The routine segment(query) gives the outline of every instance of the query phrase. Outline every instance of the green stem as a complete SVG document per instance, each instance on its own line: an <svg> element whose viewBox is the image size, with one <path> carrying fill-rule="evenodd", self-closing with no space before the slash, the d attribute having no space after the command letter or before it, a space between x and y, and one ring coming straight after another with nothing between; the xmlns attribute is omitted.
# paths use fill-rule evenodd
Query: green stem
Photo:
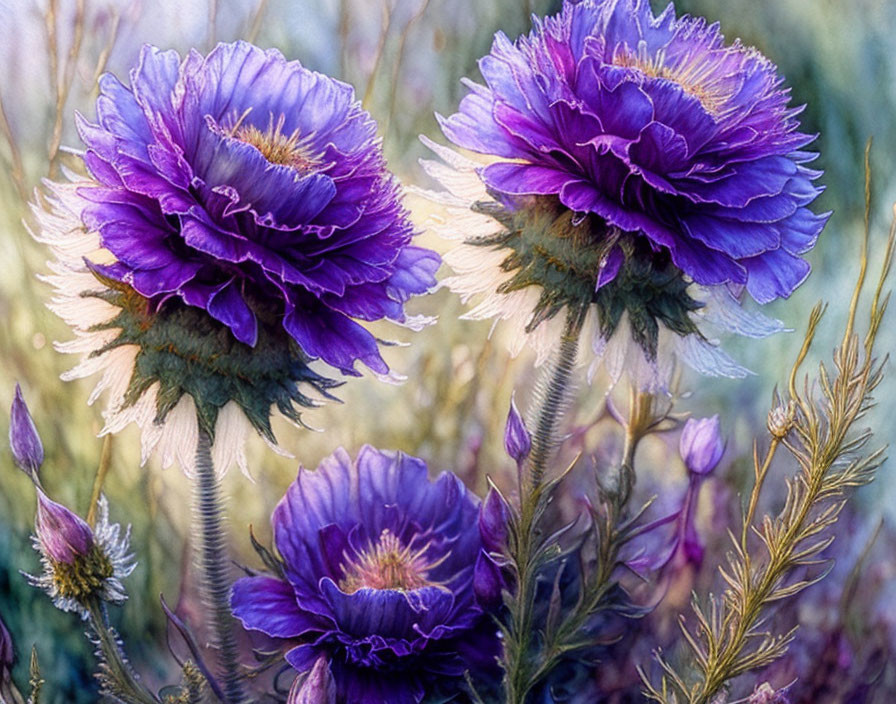
<svg viewBox="0 0 896 704"><path fill-rule="evenodd" d="M529 458L529 475L533 489L541 485L548 468L548 464L558 443L556 431L563 412L569 389L570 376L575 365L579 339L584 318L584 310L570 309L567 316L566 325L553 367L540 382L538 391L541 399L532 440L531 452Z"/></svg>
<svg viewBox="0 0 896 704"><path fill-rule="evenodd" d="M102 677L105 681L104 688L112 697L128 704L158 704L159 700L142 684L123 652L119 638L110 625L104 605L94 599L87 608L89 622L95 637L102 663Z"/></svg>
<svg viewBox="0 0 896 704"><path fill-rule="evenodd" d="M538 393L540 397L528 465L527 479L521 479L521 499L520 512L509 548L510 556L514 564L517 577L517 591L510 610L510 636L504 654L506 704L524 704L534 682L530 666L535 597L539 570L538 551L538 520L546 498L544 480L558 442L557 431L565 407L571 375L575 365L579 339L584 319L585 309L569 309L566 324L554 364L539 383Z"/></svg>
<svg viewBox="0 0 896 704"><path fill-rule="evenodd" d="M211 627L213 645L217 648L226 704L241 704L245 700L238 660L238 650L234 630L234 623L229 604L231 583L225 531L223 525L223 501L211 454L211 438L205 430L200 429L197 446L194 493L194 526L199 530L199 550L198 554L202 594L206 610L206 617Z"/></svg>

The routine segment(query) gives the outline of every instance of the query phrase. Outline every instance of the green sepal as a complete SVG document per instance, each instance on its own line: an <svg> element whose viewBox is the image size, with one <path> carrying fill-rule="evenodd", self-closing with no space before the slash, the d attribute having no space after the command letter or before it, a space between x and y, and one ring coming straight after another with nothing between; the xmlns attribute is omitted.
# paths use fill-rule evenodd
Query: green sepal
<svg viewBox="0 0 896 704"><path fill-rule="evenodd" d="M628 313L633 338L650 360L656 358L660 324L680 335L701 334L689 314L703 306L687 292L692 282L675 266L667 250L655 251L645 236L621 231L594 214L577 214L564 206L553 195L529 198L519 207L505 207L496 202L477 202L472 209L496 219L496 232L492 235L467 240L467 244L508 251L500 268L514 275L498 287L497 292L505 294L531 286L541 287L541 294L525 330L530 332L565 308L583 309L596 305L602 338L609 339L618 327L624 313ZM596 285L601 269L615 247L622 252L623 262L615 278L597 290Z"/></svg>
<svg viewBox="0 0 896 704"><path fill-rule="evenodd" d="M108 322L95 326L94 330L115 329L120 331L116 337L92 355L99 355L121 346L133 345L139 348L131 378L124 397L124 407L132 406L154 384L158 383L155 422L161 424L186 393L194 399L200 428L213 438L218 412L230 401L236 402L254 428L271 441L276 442L270 423L273 407L293 421L301 423L300 407L317 407L321 402L301 392L300 387L307 385L324 398L338 400L328 392L342 383L320 375L309 367L310 359L283 328L279 316L250 301L258 323L258 337L254 347L236 340L227 326L211 317L204 309L188 306L176 298L170 298L154 311L151 302L128 285L105 276L94 269L93 273L105 288L81 293L85 297L99 298L118 308L118 314Z"/></svg>

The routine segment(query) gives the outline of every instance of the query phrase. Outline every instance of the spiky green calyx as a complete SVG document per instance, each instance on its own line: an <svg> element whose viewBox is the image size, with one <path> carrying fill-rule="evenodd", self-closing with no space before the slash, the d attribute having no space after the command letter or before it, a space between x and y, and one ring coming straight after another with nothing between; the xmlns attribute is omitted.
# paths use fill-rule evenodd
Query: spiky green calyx
<svg viewBox="0 0 896 704"><path fill-rule="evenodd" d="M116 338L92 354L99 355L119 346L136 345L139 349L124 403L125 407L132 405L154 384L158 383L155 422L162 423L184 394L190 395L195 403L200 428L213 438L218 412L230 401L236 402L255 429L273 442L274 437L270 422L273 407L292 420L302 423L298 407L316 407L320 402L303 393L299 387L306 384L324 397L334 399L328 391L342 383L317 374L308 367L309 359L282 327L276 313L255 307L258 329L257 344L252 347L236 340L227 326L211 318L205 310L186 305L172 297L158 308L128 285L105 276L94 270L94 274L103 287L81 295L101 299L118 308L120 313L96 329L120 329Z"/></svg>
<svg viewBox="0 0 896 704"><path fill-rule="evenodd" d="M583 310L591 305L596 306L602 337L609 339L627 312L632 336L649 359L656 359L660 324L679 335L700 334L689 314L703 305L690 296L687 290L691 282L673 263L668 251L654 251L644 237L618 230L596 215L574 213L550 195L527 198L517 207L506 207L497 202L477 203L474 209L495 219L503 227L493 235L468 240L467 244L510 250L500 266L514 275L499 287L498 293L508 293L531 286L541 287L541 295L527 326L527 333L565 308ZM623 262L615 278L597 289L597 281L614 248L623 254Z"/></svg>

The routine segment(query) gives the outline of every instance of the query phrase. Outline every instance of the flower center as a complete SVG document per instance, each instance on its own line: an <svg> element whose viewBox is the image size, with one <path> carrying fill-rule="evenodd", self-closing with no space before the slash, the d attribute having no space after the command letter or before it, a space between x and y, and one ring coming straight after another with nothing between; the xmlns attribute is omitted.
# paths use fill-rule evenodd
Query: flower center
<svg viewBox="0 0 896 704"><path fill-rule="evenodd" d="M254 125L243 123L250 110L247 110L228 131L231 137L258 149L269 163L288 166L303 174L308 173L320 165L319 159L311 153L310 140L301 137L298 128L288 135L283 132L285 116L281 115L276 121L270 116L267 128L263 131Z"/></svg>
<svg viewBox="0 0 896 704"><path fill-rule="evenodd" d="M386 528L381 534L377 542L358 555L355 560L343 565L344 576L339 585L341 590L350 594L362 588L408 591L428 586L440 586L428 578L428 573L443 561L428 562L424 555L429 547L429 543L415 551L409 545L403 546L398 538Z"/></svg>
<svg viewBox="0 0 896 704"><path fill-rule="evenodd" d="M731 97L731 90L724 80L724 74L720 73L717 52L698 49L681 55L671 62L667 58L665 48L661 48L652 57L648 52L646 40L639 40L636 54L625 50L617 52L613 59L614 64L622 67L636 69L648 77L668 80L677 84L688 94L698 99L707 112L716 115L721 114L724 103Z"/></svg>

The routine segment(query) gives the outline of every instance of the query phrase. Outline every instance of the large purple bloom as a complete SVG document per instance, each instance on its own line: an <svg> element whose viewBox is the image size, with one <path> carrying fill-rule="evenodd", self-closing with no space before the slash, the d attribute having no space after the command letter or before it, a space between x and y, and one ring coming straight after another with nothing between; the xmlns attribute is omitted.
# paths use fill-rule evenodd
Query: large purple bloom
<svg viewBox="0 0 896 704"><path fill-rule="evenodd" d="M376 372L387 373L374 336L352 319L405 321L404 301L433 287L438 256L409 244L413 229L400 202L398 186L385 167L373 119L357 104L352 87L288 61L278 52L239 42L220 45L204 57L192 50L182 62L177 53L146 46L126 88L111 74L101 78L96 125L80 117L78 128L88 150L84 158L90 173L102 186L79 191L92 203L81 212L85 225L100 233L102 245L114 254L118 263L101 270L106 276L125 283L157 305L173 296L227 326L238 341L254 347L259 338L259 317L273 313L305 353L352 375L358 359Z"/></svg>
<svg viewBox="0 0 896 704"><path fill-rule="evenodd" d="M501 32L479 64L486 86L471 82L456 114L440 119L444 133L455 145L492 157L476 169L490 197L473 208L502 224L502 234L489 236L484 225L466 243L504 251L498 291L506 296L535 284L546 290L527 322L530 331L565 305L595 304L605 342L626 314L635 340L653 359L662 328L683 337L699 332L695 314L709 302L704 290L725 285L728 299L745 289L760 304L788 295L807 277L810 267L801 256L813 246L828 217L814 214L808 206L822 190L812 183L821 174L804 165L817 155L803 150L814 138L802 132L775 66L757 51L735 42L727 47L717 25L686 16L677 18L671 4L656 18L646 0L587 0L565 3L559 15L536 21L532 32L513 43ZM483 292L467 281L452 286L465 295ZM459 279L474 266L457 254ZM490 305L502 317L513 317L508 305ZM463 171L463 161L449 155L447 161ZM459 181L442 180L456 195Z"/></svg>
<svg viewBox="0 0 896 704"><path fill-rule="evenodd" d="M328 658L340 701L355 704L417 704L432 687L463 675L465 671L493 665L498 646L495 626L485 611L497 600L501 579L484 548L478 521L478 501L455 475L446 472L430 482L424 461L398 453L383 452L365 445L354 462L343 449L324 460L315 472L301 471L272 516L275 543L282 558L281 576L253 576L239 580L233 588L232 607L244 626L290 643L286 658L300 672L310 670L321 656Z"/></svg>
<svg viewBox="0 0 896 704"><path fill-rule="evenodd" d="M405 314L405 301L434 287L438 255L410 244L414 229L401 202L399 185L386 168L374 121L359 105L350 86L287 61L280 53L241 42L220 45L204 57L194 51L182 59L174 52L145 47L126 87L110 74L101 78L96 124L77 118L90 179L71 175L72 184L48 183L51 195L34 206L40 239L57 255L48 279L57 293L50 306L74 328L77 338L59 348L81 356L82 362L64 376L69 379L102 373L90 402L108 389L105 432L117 432L132 421L142 428L143 460L155 454L192 470L199 431L212 435L215 465L223 471L235 463L248 472L243 443L250 426L275 443L270 417L276 412L300 422L300 409L321 403L309 389L325 397L337 383L309 366L316 358L347 375L358 375L358 360L379 375L389 373L376 339L362 323L385 319L418 329L427 319Z"/></svg>
<svg viewBox="0 0 896 704"><path fill-rule="evenodd" d="M566 3L561 14L538 23L532 33L513 44L499 33L489 55L479 62L487 87L468 84L472 92L462 102L458 113L441 122L446 135L461 147L503 158L482 170L483 181L498 192L517 195L556 195L564 206L579 213L594 213L619 230L644 234L655 250L667 249L675 265L701 284L742 283L759 303L790 294L810 270L800 255L812 247L826 219L812 214L806 207L821 191L811 183L820 174L802 165L816 155L799 151L814 138L798 131L797 109L788 108L789 91L783 90L774 65L755 50L736 43L727 47L717 25L708 26L702 18L676 18L672 4L656 19L647 0L586 0L578 4Z"/></svg>

